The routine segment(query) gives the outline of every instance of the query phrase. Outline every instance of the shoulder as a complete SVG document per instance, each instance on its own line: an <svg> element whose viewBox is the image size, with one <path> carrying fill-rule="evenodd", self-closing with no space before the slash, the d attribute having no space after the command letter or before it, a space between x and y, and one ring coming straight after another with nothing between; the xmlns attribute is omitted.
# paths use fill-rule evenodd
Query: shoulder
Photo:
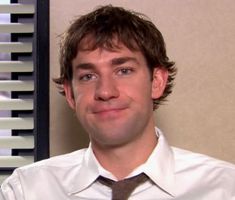
<svg viewBox="0 0 235 200"><path fill-rule="evenodd" d="M20 174L18 175L23 176L25 175L29 177L31 177L28 175L32 173L32 175L36 173L39 177L40 173L49 175L48 174L56 172L56 174L63 173L67 173L70 169L75 167L76 165L76 168L79 168L81 164L86 151L86 149L80 149L82 150L75 151L70 153L52 157L41 161L36 162L32 164L21 167L15 170L15 173Z"/></svg>
<svg viewBox="0 0 235 200"><path fill-rule="evenodd" d="M28 165L18 168L14 171L12 175L5 180L1 186L2 193L6 196L7 199L16 199L12 197L16 194L19 196L22 195L23 197L23 191L26 188L38 188L42 187L42 183L45 184L49 181L54 185L58 182L62 182L67 180L67 179L72 177L75 171L80 169L82 161L86 151L86 149L82 149L71 153L53 157Z"/></svg>
<svg viewBox="0 0 235 200"><path fill-rule="evenodd" d="M235 165L231 163L224 161L205 155L173 147L173 151L175 160L175 172L178 185L183 185L186 187L188 187L188 190L194 190L196 186L198 190L200 187L202 191L219 191L224 194L232 196L235 196L234 187L235 189ZM191 183L186 186L185 183Z"/></svg>
<svg viewBox="0 0 235 200"><path fill-rule="evenodd" d="M54 168L52 167L61 168L66 168L70 166L76 165L76 166L81 164L82 161L84 156L87 149L82 149L70 153L56 156L40 161L36 162L32 164L21 167L16 170L20 170L22 171L26 170L29 170L37 168Z"/></svg>
<svg viewBox="0 0 235 200"><path fill-rule="evenodd" d="M182 167L182 168L187 167L193 167L191 166L198 167L196 166L201 167L215 168L219 169L220 168L224 168L228 170L234 171L235 169L235 165L231 163L221 160L205 155L204 154L196 153L186 150L174 147L172 147L174 155L175 161L179 168Z"/></svg>
<svg viewBox="0 0 235 200"><path fill-rule="evenodd" d="M39 161L36 162L22 167L17 168L14 172L12 176L13 176L16 174L23 176L24 174L37 173L44 171L49 171L47 172L54 171L65 171L74 166L78 167L80 166L84 156L86 149L80 149L82 150L75 151L70 153L52 157L50 158Z"/></svg>

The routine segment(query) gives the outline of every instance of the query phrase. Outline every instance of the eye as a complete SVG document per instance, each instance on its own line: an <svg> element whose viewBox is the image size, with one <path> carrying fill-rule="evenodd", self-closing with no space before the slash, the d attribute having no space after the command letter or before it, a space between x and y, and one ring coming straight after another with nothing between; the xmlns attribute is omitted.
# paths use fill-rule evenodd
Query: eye
<svg viewBox="0 0 235 200"><path fill-rule="evenodd" d="M131 74L134 70L132 68L128 67L129 68L122 68L118 70L117 74L120 75L127 75Z"/></svg>
<svg viewBox="0 0 235 200"><path fill-rule="evenodd" d="M91 73L87 74L84 74L79 76L79 81L81 81L85 82L90 81L96 79L96 75Z"/></svg>

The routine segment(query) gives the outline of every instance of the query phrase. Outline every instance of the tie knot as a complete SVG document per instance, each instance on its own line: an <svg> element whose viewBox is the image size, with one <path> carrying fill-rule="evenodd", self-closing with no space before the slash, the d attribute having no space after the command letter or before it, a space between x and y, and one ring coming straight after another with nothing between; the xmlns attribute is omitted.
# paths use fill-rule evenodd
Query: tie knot
<svg viewBox="0 0 235 200"><path fill-rule="evenodd" d="M123 200L127 199L137 186L138 186L148 180L148 176L143 173L139 174L139 175L129 178L118 181L114 181L107 178L103 177L102 176L98 177L98 181L103 184L111 188L112 190L112 199L115 200Z"/></svg>

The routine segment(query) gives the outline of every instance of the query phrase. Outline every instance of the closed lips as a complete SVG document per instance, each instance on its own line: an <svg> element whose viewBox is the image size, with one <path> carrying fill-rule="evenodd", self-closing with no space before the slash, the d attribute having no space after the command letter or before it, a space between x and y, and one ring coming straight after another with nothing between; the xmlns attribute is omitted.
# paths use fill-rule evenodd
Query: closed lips
<svg viewBox="0 0 235 200"><path fill-rule="evenodd" d="M98 108L93 110L94 115L95 114L107 112L118 111L126 109L126 107L111 107L109 108Z"/></svg>

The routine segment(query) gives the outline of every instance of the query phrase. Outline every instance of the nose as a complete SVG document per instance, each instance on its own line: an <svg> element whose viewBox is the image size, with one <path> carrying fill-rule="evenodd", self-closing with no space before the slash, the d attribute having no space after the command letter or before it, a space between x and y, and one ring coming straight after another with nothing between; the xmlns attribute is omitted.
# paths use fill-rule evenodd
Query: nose
<svg viewBox="0 0 235 200"><path fill-rule="evenodd" d="M115 80L114 80L110 77L101 77L97 82L95 94L95 100L103 101L107 101L112 99L115 98L119 97L119 91L116 84Z"/></svg>

